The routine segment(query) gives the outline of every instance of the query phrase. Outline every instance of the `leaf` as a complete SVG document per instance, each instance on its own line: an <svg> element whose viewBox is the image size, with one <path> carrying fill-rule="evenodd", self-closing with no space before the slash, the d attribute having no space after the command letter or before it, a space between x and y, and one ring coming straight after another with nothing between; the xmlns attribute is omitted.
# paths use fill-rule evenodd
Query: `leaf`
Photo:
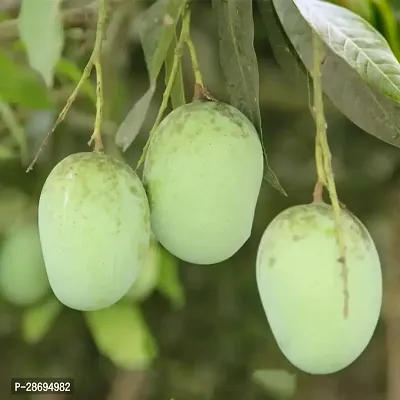
<svg viewBox="0 0 400 400"><path fill-rule="evenodd" d="M178 259L171 254L165 249L160 246L160 258L161 256L158 286L158 290L165 296L169 299L175 308L182 308L185 302L185 297L184 290L179 277L178 263Z"/></svg>
<svg viewBox="0 0 400 400"><path fill-rule="evenodd" d="M29 68L16 63L7 57L4 53L0 51L0 95L3 100L11 104L17 104L21 106L36 109L44 109L52 107L52 104L48 90L39 77L33 70Z"/></svg>
<svg viewBox="0 0 400 400"><path fill-rule="evenodd" d="M343 58L327 47L325 61L321 67L323 90L344 115L365 131L388 143L400 147L400 108L399 104L373 88L367 83L362 80L357 71L352 68ZM259 0L260 4L272 1L285 32L306 68L311 74L313 69L312 48L312 30L302 16L292 0Z"/></svg>
<svg viewBox="0 0 400 400"><path fill-rule="evenodd" d="M183 79L182 65L180 62L179 64L171 91L170 96L173 110L185 104L186 104ZM175 50L177 43L177 38L175 34L171 42L167 55L165 62L165 81L167 85L169 79L172 71L172 67L175 54Z"/></svg>
<svg viewBox="0 0 400 400"><path fill-rule="evenodd" d="M293 46L282 27L271 0L258 0L258 5L262 19L264 22L275 59L283 70L287 73L287 77L292 83L298 85L301 81L303 91L308 91L306 69L297 54Z"/></svg>
<svg viewBox="0 0 400 400"><path fill-rule="evenodd" d="M121 124L116 134L116 144L122 148L124 152L127 150L136 138L139 133L144 121L155 91L155 86L150 86L146 93L139 100L133 107L124 120Z"/></svg>
<svg viewBox="0 0 400 400"><path fill-rule="evenodd" d="M67 79L71 81L76 84L78 84L81 78L83 71L79 67L69 60L65 58L61 58L57 64L55 69L55 73L58 77ZM81 89L92 102L96 105L96 90L90 80L86 80Z"/></svg>
<svg viewBox="0 0 400 400"><path fill-rule="evenodd" d="M120 302L107 308L97 311L85 312L84 314L89 328L100 353L109 358L117 367L125 369L139 369L146 368L151 364L157 353L156 345L152 336L142 316L139 308L131 304Z"/></svg>
<svg viewBox="0 0 400 400"><path fill-rule="evenodd" d="M176 25L180 17L187 0L159 0L139 16L139 32L149 75L150 86L142 98L136 103L128 114L118 130L115 141L117 145L125 151L129 148L139 133L144 121L156 88L156 82L163 64L167 56L167 53L175 33Z"/></svg>
<svg viewBox="0 0 400 400"><path fill-rule="evenodd" d="M258 370L253 373L253 380L258 384L262 386L267 393L271 396L276 399L288 399L293 397L295 393L297 385L297 379L295 374L291 374L284 370L275 370L270 369L266 370Z"/></svg>
<svg viewBox="0 0 400 400"><path fill-rule="evenodd" d="M140 20L139 27L139 35L140 35L151 83L155 83L166 57L171 42L174 36L177 23L183 11L187 0L158 0L154 5L144 12L143 16Z"/></svg>
<svg viewBox="0 0 400 400"><path fill-rule="evenodd" d="M226 1L212 0L212 6L216 13L218 22L220 63L228 88L229 103L240 111L249 118L259 133L262 144L263 140L259 102L259 75L256 54L254 48L254 26L253 19L252 0L232 0ZM269 183L283 194L287 195L275 175L269 166L267 158L264 150L267 170L266 178Z"/></svg>
<svg viewBox="0 0 400 400"><path fill-rule="evenodd" d="M57 299L52 298L41 304L33 306L25 310L22 316L22 336L25 341L30 344L35 344L41 341L53 326L55 320L62 310L62 305Z"/></svg>
<svg viewBox="0 0 400 400"><path fill-rule="evenodd" d="M385 38L361 17L347 9L319 0L293 0L299 11L311 27L316 31L327 46L339 56L367 82L374 88L396 101L400 101L400 65L391 50Z"/></svg>
<svg viewBox="0 0 400 400"><path fill-rule="evenodd" d="M61 6L62 0L42 1L44 0L22 0L18 21L18 26L21 39L25 47L31 67L41 74L49 88L53 86L54 71L55 67L61 56L64 45L64 32L61 11Z"/></svg>

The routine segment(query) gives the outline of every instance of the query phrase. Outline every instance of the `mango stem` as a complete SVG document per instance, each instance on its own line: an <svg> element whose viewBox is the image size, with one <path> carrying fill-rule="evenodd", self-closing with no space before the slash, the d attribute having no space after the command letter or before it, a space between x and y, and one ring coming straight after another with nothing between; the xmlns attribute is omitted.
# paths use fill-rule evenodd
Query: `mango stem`
<svg viewBox="0 0 400 400"><path fill-rule="evenodd" d="M344 299L343 314L346 319L349 313L348 267L346 262L344 236L341 224L341 208L337 193L332 166L331 159L332 158L327 137L327 125L324 112L323 97L321 75L321 64L323 63L325 55L323 44L317 33L313 32L313 76L314 108L316 128L316 163L318 178L316 189L321 187L321 199L323 186L327 187L333 208L335 219L336 238L339 250L339 258L338 260L341 265L341 276L343 280L343 291ZM318 190L314 190L314 199L316 191L318 197Z"/></svg>

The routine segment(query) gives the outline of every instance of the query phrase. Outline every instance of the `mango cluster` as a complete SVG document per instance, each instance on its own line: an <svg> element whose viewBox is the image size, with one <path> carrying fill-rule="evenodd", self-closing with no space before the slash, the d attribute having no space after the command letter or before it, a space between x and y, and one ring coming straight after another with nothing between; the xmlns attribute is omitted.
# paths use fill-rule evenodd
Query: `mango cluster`
<svg viewBox="0 0 400 400"><path fill-rule="evenodd" d="M124 297L146 296L157 274L157 243L178 258L189 263L207 265L219 263L233 256L250 237L264 170L263 149L256 130L248 118L235 108L220 102L198 100L175 109L160 123L151 140L146 156L142 179L126 164L107 155L94 152L73 154L65 158L52 170L43 187L39 204L38 224L45 268L50 285L58 300L69 307L84 311L97 311L110 307ZM331 205L313 203L288 209L276 217L266 229L258 249L256 278L261 300L274 335L283 353L298 368L311 373L331 373L344 368L358 357L370 341L379 317L382 297L382 280L379 258L373 242L366 229L358 219L347 211L342 213L346 247L346 270L344 275L336 239L335 222Z"/></svg>

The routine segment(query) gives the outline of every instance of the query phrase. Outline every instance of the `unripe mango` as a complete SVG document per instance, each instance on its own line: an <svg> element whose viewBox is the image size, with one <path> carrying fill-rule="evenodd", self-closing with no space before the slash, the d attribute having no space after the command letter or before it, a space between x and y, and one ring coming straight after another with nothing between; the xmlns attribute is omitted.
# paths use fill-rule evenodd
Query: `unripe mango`
<svg viewBox="0 0 400 400"><path fill-rule="evenodd" d="M36 224L24 224L13 229L6 237L1 250L0 261L0 287L2 295L5 299L14 304L20 306L25 306L30 305L42 299L50 291L50 287L45 268L39 236L38 228Z"/></svg>
<svg viewBox="0 0 400 400"><path fill-rule="evenodd" d="M263 151L257 132L252 124L240 111L229 105L217 102L196 101L175 109L163 120L155 132L147 153L144 168L144 182L150 201L152 228L158 240L172 254L185 261L197 264L211 264L220 262L230 257L240 249L250 236L254 217L255 209L263 177Z"/></svg>
<svg viewBox="0 0 400 400"><path fill-rule="evenodd" d="M150 222L149 207L146 194L141 182L133 170L126 164L109 156L97 153L77 153L69 156L63 160L52 170L43 187L39 204L39 222L40 236L46 268L51 286L57 298L68 307L80 310L97 310L110 306L122 298L133 284L148 250L150 238Z"/></svg>
<svg viewBox="0 0 400 400"><path fill-rule="evenodd" d="M378 253L371 237L364 225L351 213L343 210L340 217L346 252L346 274L342 275L344 266L340 259L340 253L337 241L334 215L332 206L322 203L313 203L289 208L278 215L265 230L258 250L257 261L257 284L263 306L274 336L281 350L291 363L303 371L314 374L326 374L338 371L348 366L364 351L374 332L379 318L382 301L382 275Z"/></svg>

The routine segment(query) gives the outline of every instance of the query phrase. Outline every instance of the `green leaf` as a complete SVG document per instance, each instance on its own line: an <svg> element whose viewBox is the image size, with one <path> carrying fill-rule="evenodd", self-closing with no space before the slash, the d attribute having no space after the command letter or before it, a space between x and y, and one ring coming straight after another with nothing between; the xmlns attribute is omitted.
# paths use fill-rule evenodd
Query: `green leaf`
<svg viewBox="0 0 400 400"><path fill-rule="evenodd" d="M50 330L62 309L61 303L56 298L52 298L41 304L33 306L25 310L22 316L22 336L25 341L30 344L35 344L41 341Z"/></svg>
<svg viewBox="0 0 400 400"><path fill-rule="evenodd" d="M171 91L170 96L172 106L173 110L185 104L186 104L185 94L184 87L183 78L182 65L180 62L179 64ZM175 33L170 45L165 62L165 79L166 85L170 77L172 71L172 67L175 54L175 50L177 43L177 38Z"/></svg>
<svg viewBox="0 0 400 400"><path fill-rule="evenodd" d="M21 65L8 58L4 53L0 51L0 97L6 102L13 104L17 104L24 107L36 109L44 109L52 107L52 103L50 99L49 93L44 83L36 73L30 68Z"/></svg>
<svg viewBox="0 0 400 400"><path fill-rule="evenodd" d="M54 71L55 67L61 56L64 45L64 32L61 11L61 6L62 0L42 1L44 0L22 0L18 22L20 37L25 47L31 67L41 74L49 88L53 86Z"/></svg>
<svg viewBox="0 0 400 400"><path fill-rule="evenodd" d="M154 84L159 74L166 57L171 42L174 36L177 23L182 13L187 0L159 0L143 13L139 21L139 32L144 52L147 67L149 72L150 82Z"/></svg>
<svg viewBox="0 0 400 400"><path fill-rule="evenodd" d="M308 84L307 80L306 69L297 54L281 25L271 0L258 0L258 5L262 19L264 23L273 52L275 58L284 72L286 72L291 85L295 85L300 87L293 89L306 94L304 96L308 96ZM307 101L307 97L304 99Z"/></svg>
<svg viewBox="0 0 400 400"><path fill-rule="evenodd" d="M145 119L146 115L151 103L156 87L153 84L146 92L138 101L133 107L124 120L121 124L116 134L116 144L121 147L124 152L127 150L136 138L139 133Z"/></svg>
<svg viewBox="0 0 400 400"><path fill-rule="evenodd" d="M347 9L319 0L293 0L298 9L307 22L319 35L326 45L340 57L368 83L374 88L396 101L400 101L400 65L391 50L385 38L361 17Z"/></svg>
<svg viewBox="0 0 400 400"><path fill-rule="evenodd" d="M160 268L158 284L158 290L165 296L169 299L174 307L179 308L183 307L185 302L185 296L183 287L179 277L178 259L171 254L164 248L160 247L161 250L160 255L161 259L160 264Z"/></svg>
<svg viewBox="0 0 400 400"><path fill-rule="evenodd" d="M117 367L125 369L141 369L149 367L151 363L156 356L157 352L156 344L142 316L139 308L134 305L122 302L119 302L108 308L97 311L85 312L84 314L89 328L100 353L109 358Z"/></svg>
<svg viewBox="0 0 400 400"><path fill-rule="evenodd" d="M180 17L187 0L159 0L139 16L139 32L149 75L150 87L141 99L132 108L119 128L115 140L117 145L125 151L129 148L139 133L144 121L156 88L156 82L163 64L167 56L167 53L175 33L176 25Z"/></svg>
<svg viewBox="0 0 400 400"><path fill-rule="evenodd" d="M400 147L400 106L398 102L393 100L374 88L368 83L363 80L356 70L330 48L326 47L325 61L321 67L323 90L344 115L365 131L388 143ZM292 0L259 0L260 3L272 1L285 32L306 68L311 75L313 71L312 44L312 30L300 13ZM387 49L380 50L371 43L370 50L375 49L378 61L381 51L387 55ZM341 8L334 5L326 3L330 7ZM310 0L309 4L314 4L317 0ZM354 16L349 10L341 9ZM385 40L378 34L381 39L377 42ZM350 45L347 49L355 49Z"/></svg>
<svg viewBox="0 0 400 400"><path fill-rule="evenodd" d="M248 117L258 131L264 148L259 103L259 75L256 54L254 48L254 30L252 0L231 0L227 1L213 0L212 5L218 19L219 47L220 63L227 84L229 100L230 104L235 107ZM269 166L266 154L264 150L267 170L266 174L266 178L269 183L283 194L287 195L272 170Z"/></svg>
<svg viewBox="0 0 400 400"><path fill-rule="evenodd" d="M63 78L73 82L73 83L78 84L81 78L83 71L79 67L69 60L65 58L61 58L57 64L55 69L55 73L59 78ZM90 100L96 105L96 90L94 86L90 80L86 80L81 89Z"/></svg>
<svg viewBox="0 0 400 400"><path fill-rule="evenodd" d="M297 379L295 374L291 374L284 370L275 370L270 369L266 370L258 370L253 373L253 379L257 384L261 385L268 394L274 398L280 400L289 399L293 397L295 393L297 385Z"/></svg>

